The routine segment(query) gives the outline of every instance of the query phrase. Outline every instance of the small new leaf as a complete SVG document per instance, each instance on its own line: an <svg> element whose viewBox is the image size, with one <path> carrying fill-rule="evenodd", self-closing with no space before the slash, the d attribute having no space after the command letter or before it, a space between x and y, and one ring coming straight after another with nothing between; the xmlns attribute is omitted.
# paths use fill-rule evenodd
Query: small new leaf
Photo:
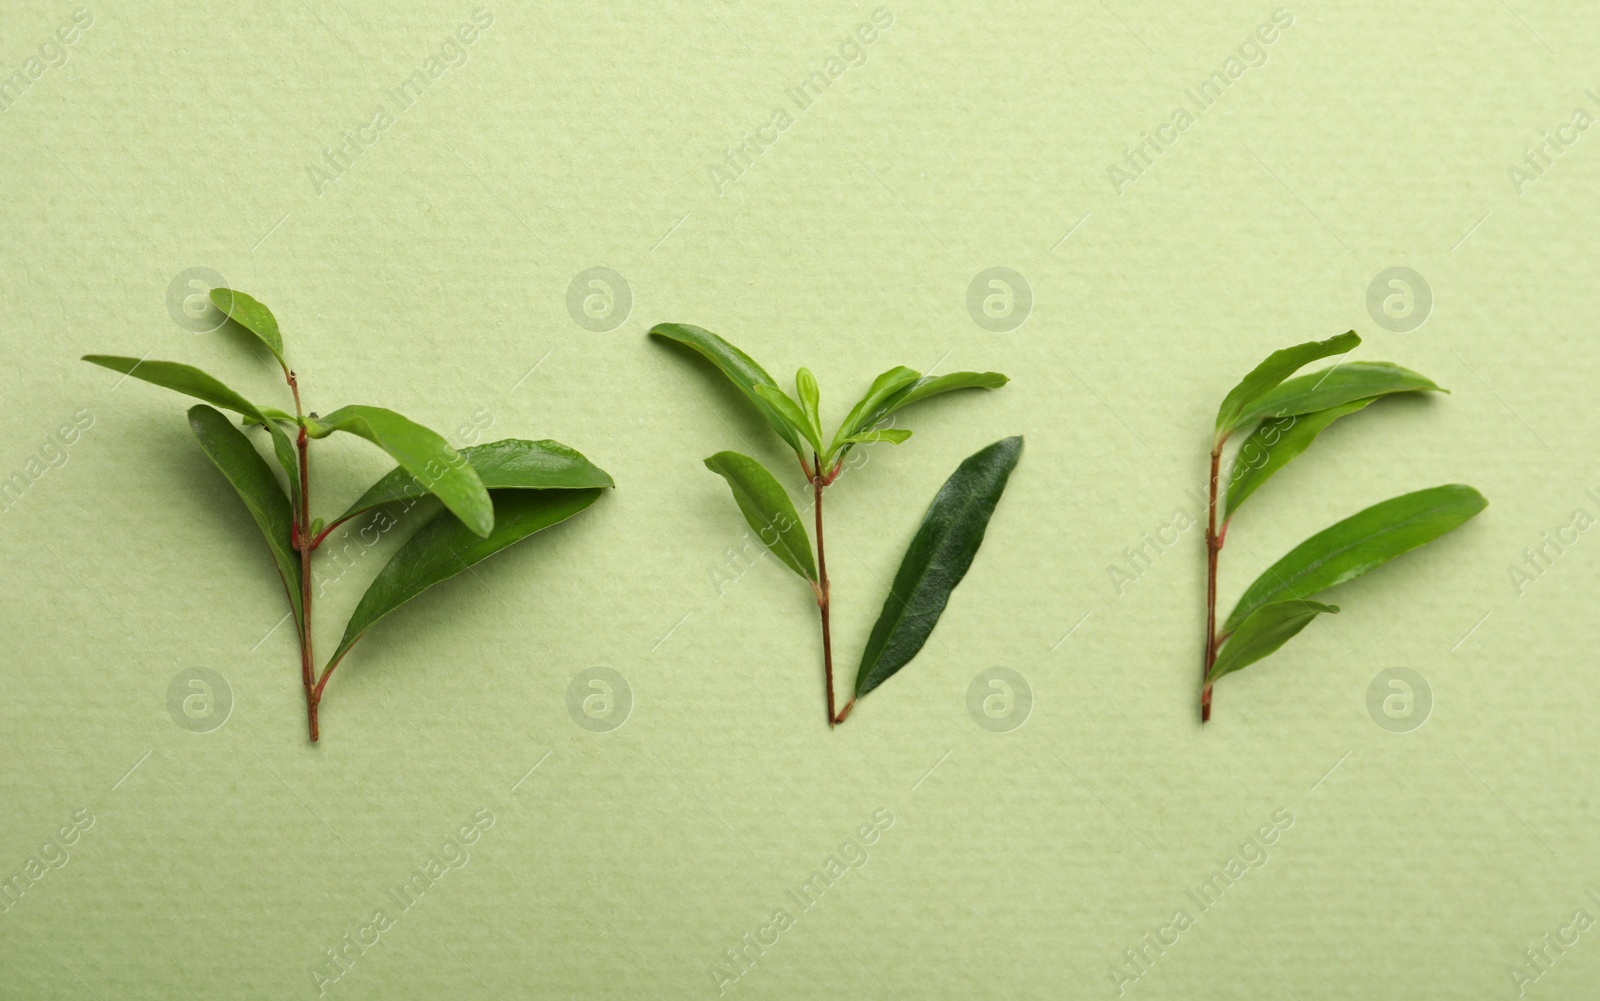
<svg viewBox="0 0 1600 1001"><path fill-rule="evenodd" d="M761 541L789 568L814 584L818 577L809 539L790 498L782 486L757 460L735 452L722 451L704 460L706 467L726 480L745 519Z"/></svg>

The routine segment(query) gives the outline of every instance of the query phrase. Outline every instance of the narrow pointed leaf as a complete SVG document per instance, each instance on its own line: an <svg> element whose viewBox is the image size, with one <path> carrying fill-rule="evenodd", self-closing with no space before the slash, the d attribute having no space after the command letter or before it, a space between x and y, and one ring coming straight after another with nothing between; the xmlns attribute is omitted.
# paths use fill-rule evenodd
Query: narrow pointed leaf
<svg viewBox="0 0 1600 1001"><path fill-rule="evenodd" d="M796 387L799 400L811 430L810 440L820 443L822 432L820 420L820 390L814 374L808 369L801 367L796 374Z"/></svg>
<svg viewBox="0 0 1600 1001"><path fill-rule="evenodd" d="M821 454L820 436L798 404L782 390L775 387L759 386L755 390L756 395L774 409L786 423L810 445L810 452Z"/></svg>
<svg viewBox="0 0 1600 1001"><path fill-rule="evenodd" d="M1224 520L1228 520L1236 509L1268 479L1304 451L1315 439L1319 433L1336 419L1364 408L1377 398L1369 397L1317 412L1282 418L1270 418L1257 425L1234 458L1226 490Z"/></svg>
<svg viewBox="0 0 1600 1001"><path fill-rule="evenodd" d="M289 499L269 467L249 439L221 412L205 404L197 404L188 411L189 423L202 448L244 502L265 538L286 590L298 628L301 616L301 560L291 544L291 533L294 517Z"/></svg>
<svg viewBox="0 0 1600 1001"><path fill-rule="evenodd" d="M983 540L988 522L1021 455L1023 438L1014 436L991 444L963 461L937 493L909 546L864 650L855 685L856 699L876 688L911 660L923 646L943 612L951 594L967 572Z"/></svg>
<svg viewBox="0 0 1600 1001"><path fill-rule="evenodd" d="M344 431L367 439L386 451L429 492L437 496L446 507L479 537L488 538L494 526L494 507L481 479L475 469L437 433L389 409L352 404L318 419L318 434L324 435L332 431Z"/></svg>
<svg viewBox="0 0 1600 1001"><path fill-rule="evenodd" d="M844 439L869 429L880 415L879 411L887 400L919 380L921 374L905 366L898 366L881 374L876 378L863 398L855 405L839 428L829 449L830 454L844 444Z"/></svg>
<svg viewBox="0 0 1600 1001"><path fill-rule="evenodd" d="M895 444L902 443L912 435L911 430L901 429L884 429L864 432L843 439L842 444L857 444L879 442L887 442Z"/></svg>
<svg viewBox="0 0 1600 1001"><path fill-rule="evenodd" d="M294 447L282 429L254 404L216 378L197 368L182 363L143 360L126 356L84 355L84 360L199 399L218 407L239 413L259 424L265 425L273 437L274 453L289 480L291 497L298 503L299 483L297 456Z"/></svg>
<svg viewBox="0 0 1600 1001"><path fill-rule="evenodd" d="M1336 354L1345 353L1360 344L1360 338L1353 330L1326 340L1308 342L1275 351L1245 377L1225 398L1219 410L1216 427L1219 438L1250 422L1240 419L1247 405L1253 400L1277 386L1299 369L1313 361Z"/></svg>
<svg viewBox="0 0 1600 1001"><path fill-rule="evenodd" d="M552 440L505 439L461 449L460 454L472 466L486 489L580 489L613 487L613 478L574 449ZM397 466L378 480L335 521L342 522L384 504L417 499L429 493L405 467Z"/></svg>
<svg viewBox="0 0 1600 1001"><path fill-rule="evenodd" d="M1442 388L1420 374L1388 362L1352 362L1291 379L1247 403L1235 427L1244 427L1266 418L1286 417L1329 409L1360 399L1420 390L1446 392Z"/></svg>
<svg viewBox="0 0 1600 1001"><path fill-rule="evenodd" d="M799 432L780 416L771 404L756 394L756 387L765 386L777 389L777 384L765 370L744 352L716 334L694 325L675 323L661 323L652 328L649 334L688 346L713 363L757 408L776 432L798 453L805 454Z"/></svg>
<svg viewBox="0 0 1600 1001"><path fill-rule="evenodd" d="M271 351L280 364L287 370L280 331L274 316L266 306L245 293L225 288L211 289L210 298L213 304L230 318L260 339Z"/></svg>
<svg viewBox="0 0 1600 1001"><path fill-rule="evenodd" d="M730 451L722 451L704 460L706 467L726 479L742 513L761 541L788 567L808 581L816 582L817 573L808 536L791 500L781 484L755 459Z"/></svg>
<svg viewBox="0 0 1600 1001"><path fill-rule="evenodd" d="M1004 386L1009 380L1007 376L999 373L956 372L944 375L922 377L886 400L875 416L874 420L930 397L962 389L975 388L995 389Z"/></svg>
<svg viewBox="0 0 1600 1001"><path fill-rule="evenodd" d="M1273 565L1249 587L1222 627L1223 633L1232 633L1259 607L1287 599L1307 599L1328 588L1343 583L1455 529L1485 508L1488 501L1476 490L1466 485L1444 485L1396 497L1372 506L1308 538Z"/></svg>
<svg viewBox="0 0 1600 1001"><path fill-rule="evenodd" d="M1309 624L1320 613L1339 613L1338 606L1312 601L1290 599L1264 604L1245 619L1238 629L1226 640L1218 654L1209 676L1212 681L1224 675L1250 665L1270 655Z"/></svg>
<svg viewBox="0 0 1600 1001"><path fill-rule="evenodd" d="M373 624L426 589L462 571L530 535L558 523L587 508L602 494L600 488L577 490L495 490L493 526L487 537L479 537L449 512L443 512L421 527L391 558L361 598L329 663L336 663Z"/></svg>

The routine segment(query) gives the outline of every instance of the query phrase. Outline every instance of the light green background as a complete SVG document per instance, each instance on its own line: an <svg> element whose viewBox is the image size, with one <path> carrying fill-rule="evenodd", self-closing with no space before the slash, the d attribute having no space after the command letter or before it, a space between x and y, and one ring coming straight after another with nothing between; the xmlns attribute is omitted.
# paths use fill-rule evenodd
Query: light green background
<svg viewBox="0 0 1600 1001"><path fill-rule="evenodd" d="M315 997L311 968L478 809L496 818L482 840L326 993L343 998L715 997L711 968L880 807L895 818L863 868L848 873L727 992L745 998L1115 997L1108 966L1181 907L1198 920L1126 993L1139 998L1509 998L1520 952L1595 903L1594 540L1585 535L1519 596L1507 570L1600 493L1593 404L1598 133L1587 132L1519 196L1506 167L1587 103L1595 20L1553 1L1289 4L1294 25L1122 195L1106 172L1272 14L1270 4L1037 3L932 9L889 2L895 23L720 196L706 173L870 16L873 4L493 5L493 25L320 196L306 170L441 46L474 7L311 0L240 9L165 1L91 7L93 26L0 117L1 475L23 470L79 407L95 423L0 519L5 741L0 876L10 876L79 808L95 817L69 857L0 917L0 996L24 998ZM280 404L260 352L174 324L164 298L175 275L206 265L274 309L312 408L385 404L450 434L482 411L496 436L559 438L615 473L619 488L582 516L429 593L361 644L329 687L321 746L307 744L294 645L278 583L247 515L195 446L176 396L76 361L89 350L189 361ZM815 614L807 589L767 558L719 594L713 578L744 529L724 486L699 459L730 447L782 464L782 446L705 367L644 337L661 320L694 322L728 335L782 377L808 364L835 421L876 372L893 365L1006 371L1013 384L908 411L909 444L884 448L829 496L837 644L847 678L920 511L960 459L1002 435L1024 433L1028 446L973 569L922 655L833 733L823 727ZM1219 687L1214 723L1196 722L1204 559L1196 529L1119 596L1106 569L1166 523L1203 476L1209 424L1224 391L1271 349L1356 327L1363 358L1390 359L1438 378L1453 396L1382 404L1334 428L1238 517L1224 558L1223 603L1301 537L1378 499L1443 482L1472 482L1492 505L1459 533L1337 592L1345 613ZM1000 665L1024 675L1036 701L1025 726L1004 735L979 729L965 707L974 674ZM593 735L568 718L567 682L594 665L622 672L635 701L622 729ZM1396 264L1425 275L1436 303L1419 330L1389 334L1366 313L1368 282ZM990 266L1013 267L1032 286L1032 315L1007 334L982 330L967 313L967 284ZM195 665L224 674L235 702L225 726L196 736L168 716L168 683ZM1402 665L1426 677L1435 705L1421 730L1390 734L1368 716L1368 682ZM1266 862L1202 915L1187 895L1278 810L1294 816ZM626 323L597 334L568 315L568 283L595 265L621 272L634 299ZM388 463L364 442L321 442L316 505L335 511ZM0 14L0 71L21 70L74 8L13 1ZM1600 975L1600 930L1590 930L1526 991L1536 998L1590 998ZM325 646L385 554L377 550L318 604Z"/></svg>

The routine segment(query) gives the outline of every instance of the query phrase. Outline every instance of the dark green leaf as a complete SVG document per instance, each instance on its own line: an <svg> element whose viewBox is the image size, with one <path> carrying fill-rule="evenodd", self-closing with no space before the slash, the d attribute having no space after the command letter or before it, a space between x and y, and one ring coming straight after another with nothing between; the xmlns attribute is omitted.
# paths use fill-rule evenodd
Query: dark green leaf
<svg viewBox="0 0 1600 1001"><path fill-rule="evenodd" d="M688 346L712 362L758 409L777 433L798 453L803 455L805 451L799 432L780 416L771 404L756 394L756 387L765 386L777 389L777 384L763 368L741 350L714 333L689 324L661 323L652 328L649 334Z"/></svg>
<svg viewBox="0 0 1600 1001"><path fill-rule="evenodd" d="M1317 412L1281 418L1270 418L1259 424L1242 445L1232 464L1225 497L1224 522L1228 520L1236 509L1269 478L1303 452L1322 430L1338 418L1364 408L1377 398L1369 397Z"/></svg>
<svg viewBox="0 0 1600 1001"><path fill-rule="evenodd" d="M1351 362L1289 380L1248 403L1235 426L1244 427L1266 418L1285 417L1325 410L1361 399L1417 390L1445 391L1424 376L1388 362Z"/></svg>
<svg viewBox="0 0 1600 1001"><path fill-rule="evenodd" d="M862 697L898 671L921 649L947 604L950 594L967 572L983 540L988 522L1021 454L1023 438L1011 437L991 444L963 461L934 498L909 546L864 650L855 685L855 698Z"/></svg>
<svg viewBox="0 0 1600 1001"><path fill-rule="evenodd" d="M1240 419L1247 405L1253 400L1271 390L1299 369L1313 361L1336 354L1348 352L1360 343L1360 338L1353 330L1326 340L1308 342L1275 351L1245 377L1225 398L1219 410L1216 426L1217 435L1219 439L1251 422Z"/></svg>
<svg viewBox="0 0 1600 1001"><path fill-rule="evenodd" d="M237 492L265 537L286 589L298 629L301 618L302 580L300 555L292 547L291 534L294 517L288 498L270 468L247 437L220 412L204 404L197 404L188 411L189 423L206 454Z"/></svg>
<svg viewBox="0 0 1600 1001"><path fill-rule="evenodd" d="M343 431L365 438L383 449L478 536L488 538L494 526L493 504L476 470L437 433L390 410L369 406L354 405L343 407L320 419L314 433L321 437L332 431Z"/></svg>
<svg viewBox="0 0 1600 1001"><path fill-rule="evenodd" d="M1319 613L1339 613L1338 606L1296 599L1268 603L1256 609L1225 642L1218 654L1209 676L1212 681L1261 660L1275 651L1312 621Z"/></svg>
<svg viewBox="0 0 1600 1001"><path fill-rule="evenodd" d="M741 511L762 542L788 567L809 581L817 581L817 573L808 537L791 500L781 484L755 459L730 451L722 451L704 460L706 467L725 478Z"/></svg>
<svg viewBox="0 0 1600 1001"><path fill-rule="evenodd" d="M611 477L572 448L552 440L503 439L499 441L461 449L459 454L476 470L485 488L554 489L606 488L614 485ZM420 498L429 492L403 467L398 466L378 480L335 521L342 522L384 504Z"/></svg>
<svg viewBox="0 0 1600 1001"><path fill-rule="evenodd" d="M1402 554L1427 543L1461 525L1486 507L1488 501L1476 490L1466 485L1444 485L1396 497L1372 506L1308 538L1273 565L1249 587L1223 626L1222 633L1232 633L1259 607L1287 599L1304 599L1362 574Z"/></svg>
<svg viewBox="0 0 1600 1001"><path fill-rule="evenodd" d="M276 319L266 306L245 293L225 288L211 289L210 299L218 309L259 338L270 350L287 373L287 366L284 360L281 336Z"/></svg>
<svg viewBox="0 0 1600 1001"><path fill-rule="evenodd" d="M449 578L535 532L558 523L590 506L601 494L600 488L577 490L496 490L493 497L492 531L481 539L450 513L441 513L418 530L381 570L354 610L340 643L329 663L336 663L373 624L432 585Z"/></svg>
<svg viewBox="0 0 1600 1001"><path fill-rule="evenodd" d="M240 413L255 422L266 426L273 437L275 455L289 480L291 497L298 509L299 485L297 455L294 447L283 430L259 408L216 378L192 366L175 362L143 360L125 356L85 355L84 360L199 399L218 407Z"/></svg>
<svg viewBox="0 0 1600 1001"><path fill-rule="evenodd" d="M836 433L829 449L830 456L844 444L844 439L869 429L879 416L884 403L891 397L917 382L920 377L919 373L907 367L898 366L881 374L874 381L865 395L852 409Z"/></svg>

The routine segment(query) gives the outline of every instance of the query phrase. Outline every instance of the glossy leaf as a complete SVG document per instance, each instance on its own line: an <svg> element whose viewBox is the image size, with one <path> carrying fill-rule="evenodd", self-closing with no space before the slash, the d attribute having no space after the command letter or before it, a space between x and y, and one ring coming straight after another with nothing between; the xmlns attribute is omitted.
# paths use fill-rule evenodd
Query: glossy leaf
<svg viewBox="0 0 1600 1001"><path fill-rule="evenodd" d="M756 395L774 409L785 422L811 446L806 450L819 455L822 451L819 434L815 429L806 415L795 401L779 388L759 385L755 390Z"/></svg>
<svg viewBox="0 0 1600 1001"><path fill-rule="evenodd" d="M481 479L475 469L437 433L390 410L369 406L353 405L341 408L318 420L316 434L321 437L332 431L343 431L367 439L383 449L478 536L488 538L494 526L494 507Z"/></svg>
<svg viewBox="0 0 1600 1001"><path fill-rule="evenodd" d="M1282 382L1305 365L1322 358L1347 352L1360 344L1360 338L1353 330L1325 340L1308 342L1275 351L1245 377L1225 398L1219 410L1216 425L1218 439L1252 422L1242 419L1247 405ZM1262 413L1273 414L1270 409Z"/></svg>
<svg viewBox="0 0 1600 1001"><path fill-rule="evenodd" d="M864 651L854 686L857 699L886 681L920 651L948 603L949 596L967 572L983 540L991 516L1020 457L1023 439L1013 436L991 444L963 461L937 493L907 550Z"/></svg>
<svg viewBox="0 0 1600 1001"><path fill-rule="evenodd" d="M214 377L199 369L182 363L143 360L126 356L84 355L84 360L199 399L218 407L239 413L267 427L273 439L275 457L284 470L290 485L289 495L297 504L299 493L298 461L295 448L281 427L268 418L260 408Z"/></svg>
<svg viewBox="0 0 1600 1001"><path fill-rule="evenodd" d="M1241 447L1233 462L1226 490L1223 520L1227 521L1238 507L1268 479L1309 447L1319 433L1336 419L1364 408L1377 398L1369 397L1317 412L1281 418L1270 418L1257 425Z"/></svg>
<svg viewBox="0 0 1600 1001"><path fill-rule="evenodd" d="M421 527L390 559L361 598L329 663L337 663L372 625L428 588L468 568L529 535L563 521L590 506L602 493L598 488L575 490L496 490L493 496L492 531L485 537L479 537L453 515L445 511Z"/></svg>
<svg viewBox="0 0 1600 1001"><path fill-rule="evenodd" d="M1004 386L1009 380L1007 376L998 373L957 372L939 376L924 376L886 400L874 417L872 423L888 414L930 397L962 389L975 388L995 389Z"/></svg>
<svg viewBox="0 0 1600 1001"><path fill-rule="evenodd" d="M650 335L673 341L692 348L711 362L755 405L775 431L798 453L803 455L805 450L800 433L780 416L773 406L756 394L756 387L763 385L777 390L777 384L765 370L744 352L716 334L694 325L674 323L663 323L651 328Z"/></svg>
<svg viewBox="0 0 1600 1001"><path fill-rule="evenodd" d="M1420 374L1388 362L1352 362L1329 369L1311 373L1288 380L1247 404L1236 426L1249 426L1262 419L1292 416L1325 410L1361 399L1397 393L1423 390L1446 392L1442 388Z"/></svg>
<svg viewBox="0 0 1600 1001"><path fill-rule="evenodd" d="M252 333L264 343L287 372L287 367L283 354L283 346L279 328L274 316L266 306L245 293L225 288L211 289L210 298L213 304L231 319Z"/></svg>
<svg viewBox="0 0 1600 1001"><path fill-rule="evenodd" d="M611 476L570 447L552 440L505 439L495 442L462 448L458 453L472 466L486 489L571 489L608 488L614 485ZM342 522L384 504L417 499L429 493L405 467L397 466L378 480L335 521Z"/></svg>
<svg viewBox="0 0 1600 1001"><path fill-rule="evenodd" d="M1446 485L1410 493L1381 502L1335 524L1301 543L1266 571L1247 590L1222 627L1222 633L1233 633L1257 608L1286 599L1306 599L1326 589L1349 580L1453 530L1483 510L1488 501L1476 490L1466 485Z"/></svg>
<svg viewBox="0 0 1600 1001"><path fill-rule="evenodd" d="M840 444L857 444L879 442L902 443L912 436L912 431L904 429L884 429L863 432L844 439Z"/></svg>
<svg viewBox="0 0 1600 1001"><path fill-rule="evenodd" d="M816 582L817 574L809 538L790 498L780 483L757 460L735 452L722 451L704 460L707 467L727 481L747 522L763 543L787 566L808 581Z"/></svg>
<svg viewBox="0 0 1600 1001"><path fill-rule="evenodd" d="M1250 665L1270 655L1303 629L1320 613L1339 613L1338 606L1296 599L1268 603L1256 609L1223 644L1208 677L1213 681L1222 676Z"/></svg>
<svg viewBox="0 0 1600 1001"><path fill-rule="evenodd" d="M820 443L822 432L820 420L820 390L814 374L808 369L803 367L798 370L796 377L796 388L800 403L811 430L809 437L812 441Z"/></svg>
<svg viewBox="0 0 1600 1001"><path fill-rule="evenodd" d="M197 404L188 411L189 423L203 450L239 495L265 537L287 592L298 628L301 619L302 571L300 556L292 547L291 534L294 516L291 504L273 473L249 439L221 412L205 404Z"/></svg>
<svg viewBox="0 0 1600 1001"><path fill-rule="evenodd" d="M888 399L920 380L920 373L903 366L898 366L879 375L874 381L867 392L853 408L839 428L829 448L829 454L838 450L844 443L844 439L869 429L879 415L879 411Z"/></svg>

